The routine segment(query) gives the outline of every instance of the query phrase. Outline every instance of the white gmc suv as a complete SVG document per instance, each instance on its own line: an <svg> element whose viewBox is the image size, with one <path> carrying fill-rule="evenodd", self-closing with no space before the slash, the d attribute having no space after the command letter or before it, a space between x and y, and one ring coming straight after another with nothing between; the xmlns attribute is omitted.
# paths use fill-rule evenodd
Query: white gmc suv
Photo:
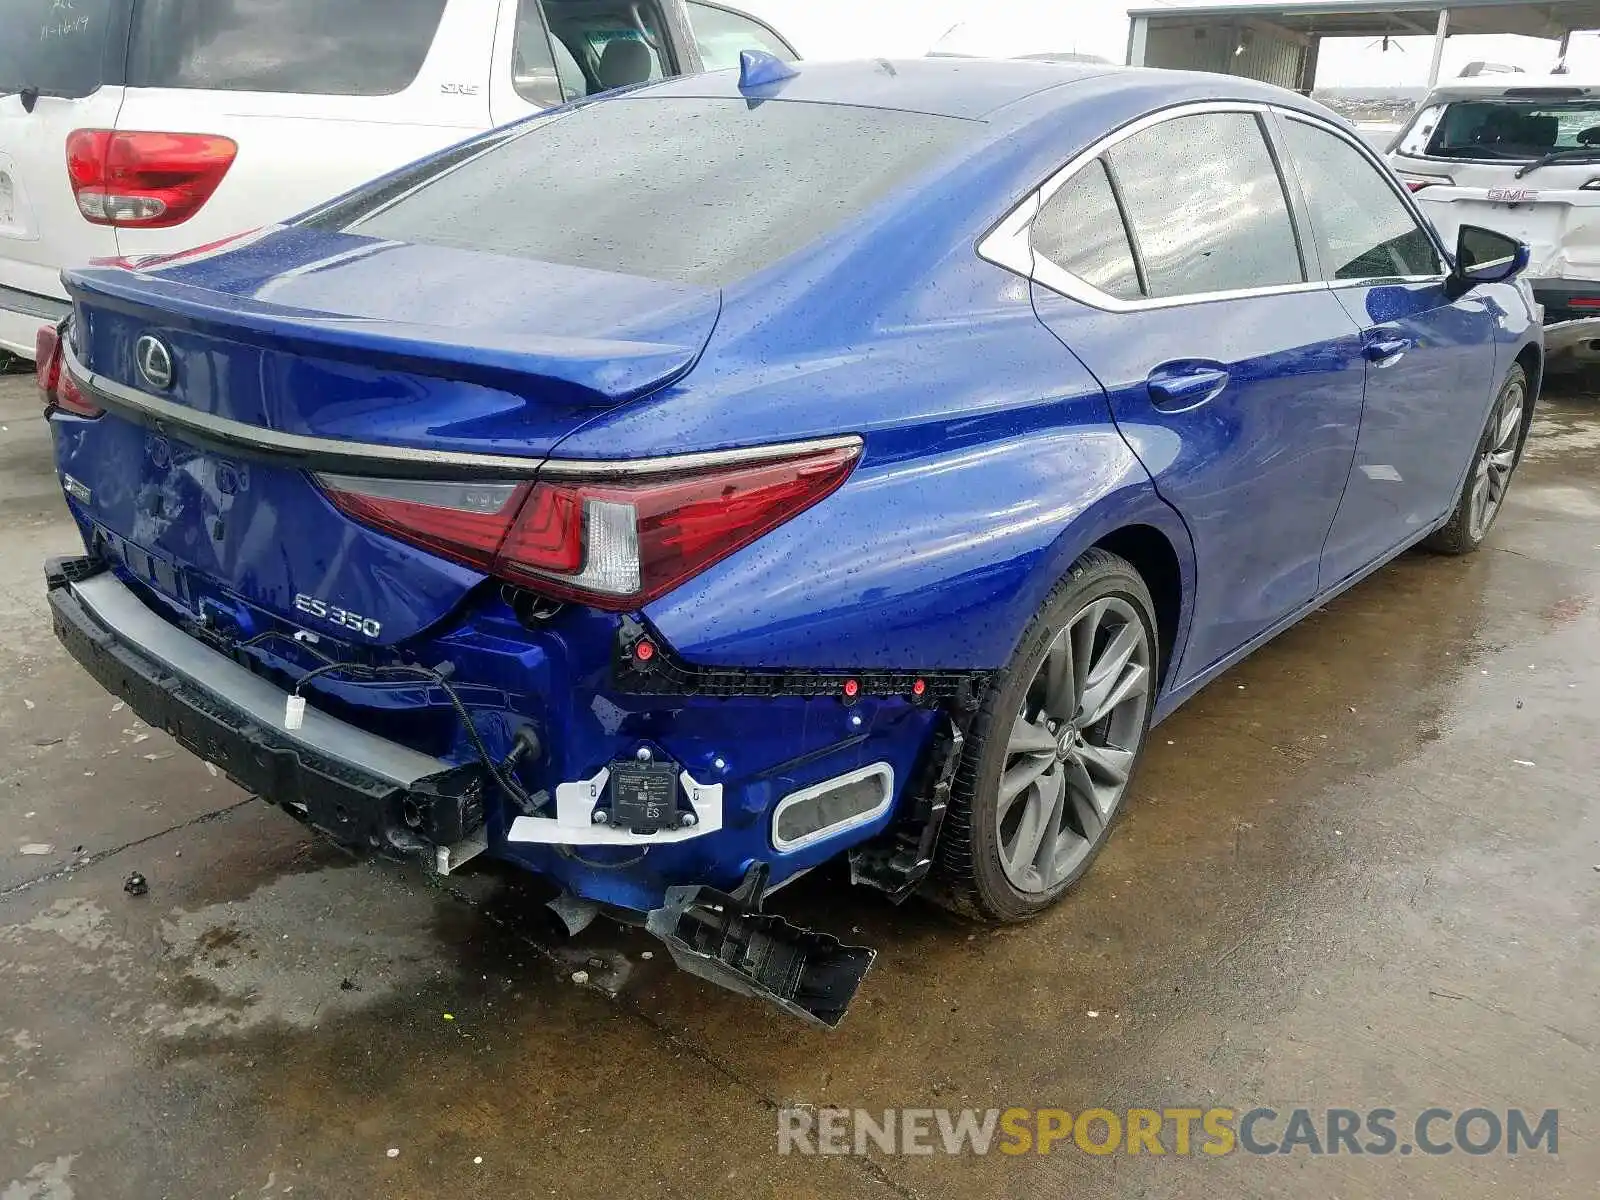
<svg viewBox="0 0 1600 1200"><path fill-rule="evenodd" d="M1546 343L1553 359L1600 360L1600 85L1569 75L1538 76L1499 74L1457 80L1434 89L1390 148L1390 161L1450 246L1462 224L1479 225L1509 234L1528 244L1533 258L1527 275L1536 298L1545 308Z"/></svg>

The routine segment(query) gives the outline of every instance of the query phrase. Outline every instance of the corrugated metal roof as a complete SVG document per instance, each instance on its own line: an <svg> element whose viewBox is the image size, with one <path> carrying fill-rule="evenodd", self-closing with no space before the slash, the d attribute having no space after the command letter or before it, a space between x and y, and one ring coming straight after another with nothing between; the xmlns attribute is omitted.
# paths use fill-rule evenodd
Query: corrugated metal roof
<svg viewBox="0 0 1600 1200"><path fill-rule="evenodd" d="M1130 9L1130 17L1148 19L1152 25L1225 22L1232 19L1255 18L1300 33L1327 36L1373 36L1434 33L1440 10L1451 10L1451 34L1514 34L1554 39L1569 31L1600 29L1600 0L1542 0L1538 3L1508 3L1504 0L1366 0L1357 4L1334 0L1307 0L1301 3L1255 3L1233 4L1197 3L1176 0L1171 5Z"/></svg>

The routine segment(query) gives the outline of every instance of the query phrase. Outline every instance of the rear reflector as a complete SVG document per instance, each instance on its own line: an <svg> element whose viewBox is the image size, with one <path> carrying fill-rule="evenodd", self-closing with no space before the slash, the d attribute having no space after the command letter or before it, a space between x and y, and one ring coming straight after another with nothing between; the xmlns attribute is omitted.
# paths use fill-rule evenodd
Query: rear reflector
<svg viewBox="0 0 1600 1200"><path fill-rule="evenodd" d="M141 228L165 228L180 225L195 215L214 193L236 158L238 145L229 138L212 135L84 129L71 133L66 141L67 171L80 212L92 224Z"/></svg>
<svg viewBox="0 0 1600 1200"><path fill-rule="evenodd" d="M41 399L47 414L53 411L65 411L75 415L93 418L103 415L103 410L89 402L64 368L60 331L56 325L44 325L36 333L35 369Z"/></svg>
<svg viewBox="0 0 1600 1200"><path fill-rule="evenodd" d="M471 565L536 593L618 611L640 608L778 527L838 489L852 471L861 451L858 443L751 463L743 462L625 480L566 478L529 484L434 483L324 475L317 478L333 503L348 516L403 540Z"/></svg>

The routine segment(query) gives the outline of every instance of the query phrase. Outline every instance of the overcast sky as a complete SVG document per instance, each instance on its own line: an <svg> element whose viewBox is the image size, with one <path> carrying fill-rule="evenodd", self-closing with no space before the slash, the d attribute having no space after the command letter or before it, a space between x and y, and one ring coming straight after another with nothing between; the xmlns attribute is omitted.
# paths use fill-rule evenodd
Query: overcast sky
<svg viewBox="0 0 1600 1200"><path fill-rule="evenodd" d="M769 20L794 41L803 55L813 58L921 55L937 44L954 51L1004 56L1050 50L1094 53L1118 62L1125 61L1127 37L1126 6L1092 0L732 0ZM1387 52L1374 39L1324 41L1319 79L1320 85L1425 85L1431 56L1431 38L1393 39ZM1555 44L1531 38L1452 38L1444 68L1447 78L1471 61L1485 59L1520 66L1529 71L1548 71L1554 64ZM1600 37L1575 38L1571 62L1575 70L1600 66Z"/></svg>

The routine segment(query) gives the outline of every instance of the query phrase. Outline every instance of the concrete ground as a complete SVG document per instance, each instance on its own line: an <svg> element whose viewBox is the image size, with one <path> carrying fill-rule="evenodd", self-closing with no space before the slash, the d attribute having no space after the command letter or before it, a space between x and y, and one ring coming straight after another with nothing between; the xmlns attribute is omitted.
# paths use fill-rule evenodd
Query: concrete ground
<svg viewBox="0 0 1600 1200"><path fill-rule="evenodd" d="M779 908L883 951L843 1029L825 1036L671 971L641 935L606 926L568 944L516 882L485 871L441 885L407 869L348 861L142 727L69 662L49 632L38 564L74 547L27 378L0 379L0 1094L0 1199L499 1196L849 1197L1593 1197L1600 1189L1600 819L1595 801L1600 680L1600 400L1574 393L1549 398L1492 548L1466 561L1410 555L1254 657L1159 729L1117 837L1070 901L1029 927L976 932L917 902L899 910L816 875L780 896ZM1560 1155L1098 1157L1067 1148L1049 1156L780 1158L776 1110L794 1102L857 1108L1151 1107L1395 1108L1404 1123L1427 1107L1560 1110ZM147 897L122 892L132 870L149 877Z"/></svg>

